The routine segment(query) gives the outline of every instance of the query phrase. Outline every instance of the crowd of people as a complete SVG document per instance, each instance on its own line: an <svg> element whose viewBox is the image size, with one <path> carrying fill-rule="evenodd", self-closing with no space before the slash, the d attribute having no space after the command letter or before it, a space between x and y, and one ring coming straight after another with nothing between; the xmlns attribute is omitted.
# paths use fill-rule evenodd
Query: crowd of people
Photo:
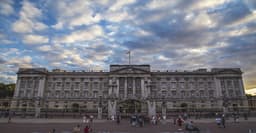
<svg viewBox="0 0 256 133"><path fill-rule="evenodd" d="M152 126L157 125L160 123L165 124L166 124L166 116L156 115L149 118L145 116L137 114L135 114L130 116L130 125L133 127L142 127L146 124L151 124ZM183 115L177 115L177 117L173 117L173 123L178 129L179 130L184 130L189 132L190 133L200 133L200 129L190 118L188 114L184 113ZM75 126L72 130L72 133L82 133L80 132L87 133L92 133L93 130L91 125L92 125L94 117L95 116L92 115L88 116L83 116L82 122L83 124L81 127L79 124ZM216 120L217 127L222 128L226 128L226 124L225 126L227 116L224 115L226 114L220 114L216 113L215 116L216 114L215 122ZM109 119L110 120L117 123L118 126L121 122L121 115L117 115L115 116L110 116ZM238 113L234 113L232 114L234 121L234 123L238 123L239 114ZM55 133L56 131L57 130L53 129L48 133Z"/></svg>

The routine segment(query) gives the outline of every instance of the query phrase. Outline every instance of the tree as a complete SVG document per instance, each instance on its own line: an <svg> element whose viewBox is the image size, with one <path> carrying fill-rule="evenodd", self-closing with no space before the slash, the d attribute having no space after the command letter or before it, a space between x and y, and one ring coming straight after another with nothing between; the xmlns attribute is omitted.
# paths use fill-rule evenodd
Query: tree
<svg viewBox="0 0 256 133"><path fill-rule="evenodd" d="M8 84L0 83L0 98L8 98L13 97L14 92L15 88L15 84Z"/></svg>

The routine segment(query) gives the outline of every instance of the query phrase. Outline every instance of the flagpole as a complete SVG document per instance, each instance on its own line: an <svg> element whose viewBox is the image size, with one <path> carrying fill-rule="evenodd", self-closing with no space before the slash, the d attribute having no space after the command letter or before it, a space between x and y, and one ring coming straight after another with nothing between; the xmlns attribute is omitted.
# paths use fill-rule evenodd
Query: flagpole
<svg viewBox="0 0 256 133"><path fill-rule="evenodd" d="M130 56L131 52L129 50L129 66L131 62L130 63L131 57Z"/></svg>

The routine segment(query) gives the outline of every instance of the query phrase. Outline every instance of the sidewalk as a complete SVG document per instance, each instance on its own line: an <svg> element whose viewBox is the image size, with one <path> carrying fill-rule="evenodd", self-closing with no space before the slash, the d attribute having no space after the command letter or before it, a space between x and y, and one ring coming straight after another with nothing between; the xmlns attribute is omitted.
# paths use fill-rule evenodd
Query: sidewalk
<svg viewBox="0 0 256 133"><path fill-rule="evenodd" d="M62 118L56 118L52 119L48 118L49 119L41 118L12 118L11 123L46 123L44 124L49 123L47 124L52 123L82 123L82 119ZM212 119L207 118L204 118L200 119L189 119L197 123L215 123L215 118L210 118ZM256 122L256 117L251 117L247 119L249 120L244 120L244 118L241 118L237 121L240 122ZM110 120L102 119L103 120L95 119L94 119L93 123L98 123L111 122ZM3 123L8 123L8 118L0 118L0 124ZM226 119L226 122L234 122L233 118L228 118L230 119ZM171 123L173 123L173 119L167 119L166 122Z"/></svg>
<svg viewBox="0 0 256 133"><path fill-rule="evenodd" d="M61 119L62 118L57 119L53 119L37 118L12 118L11 121L11 123L31 123L35 124L40 123L46 124L53 123L82 123L82 119L69 119L65 118ZM100 120L96 119L92 121L94 122L92 123L101 123L109 121L104 119L102 120ZM4 123L8 123L8 118L0 118L0 124Z"/></svg>

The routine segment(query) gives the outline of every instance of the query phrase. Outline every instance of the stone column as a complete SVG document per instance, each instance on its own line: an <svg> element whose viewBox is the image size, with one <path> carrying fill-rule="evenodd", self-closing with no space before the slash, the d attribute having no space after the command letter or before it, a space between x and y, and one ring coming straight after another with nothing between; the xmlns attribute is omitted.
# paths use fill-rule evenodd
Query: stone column
<svg viewBox="0 0 256 133"><path fill-rule="evenodd" d="M116 85L117 89L116 87L116 94L118 98L119 96L119 78L117 77L116 83L117 87Z"/></svg>
<svg viewBox="0 0 256 133"><path fill-rule="evenodd" d="M154 101L147 101L148 107L148 115L151 119L151 117L156 115L156 102Z"/></svg>
<svg viewBox="0 0 256 133"><path fill-rule="evenodd" d="M166 102L162 102L162 116L166 116L166 112L167 108L166 106Z"/></svg>
<svg viewBox="0 0 256 133"><path fill-rule="evenodd" d="M136 90L135 85L135 78L133 77L132 81L133 87L132 85L133 92L133 96L135 96L136 92L135 88Z"/></svg>
<svg viewBox="0 0 256 133"><path fill-rule="evenodd" d="M112 79L109 80L109 86L110 84L109 89L109 91L108 92L110 96L112 93Z"/></svg>
<svg viewBox="0 0 256 133"><path fill-rule="evenodd" d="M239 78L239 88L241 92L241 95L244 96L245 96L245 92L243 82L241 78Z"/></svg>
<svg viewBox="0 0 256 133"><path fill-rule="evenodd" d="M114 100L108 100L108 117L111 118L111 116L116 116L116 101Z"/></svg>
<svg viewBox="0 0 256 133"><path fill-rule="evenodd" d="M124 96L126 100L127 97L127 77L125 77L124 88Z"/></svg>
<svg viewBox="0 0 256 133"><path fill-rule="evenodd" d="M15 89L15 93L14 97L18 97L19 95L20 85L21 79L18 77Z"/></svg>
<svg viewBox="0 0 256 133"><path fill-rule="evenodd" d="M144 79L145 78L141 78L141 97L144 98L145 97L145 93L143 92L145 92Z"/></svg>
<svg viewBox="0 0 256 133"><path fill-rule="evenodd" d="M96 118L101 119L102 119L102 96L100 96L99 99L98 113L98 117Z"/></svg>
<svg viewBox="0 0 256 133"><path fill-rule="evenodd" d="M38 93L38 97L43 97L43 95L45 87L45 77L40 77L39 82Z"/></svg>
<svg viewBox="0 0 256 133"><path fill-rule="evenodd" d="M40 77L39 80L38 95L37 94L38 98L36 102L35 111L35 116L37 119L40 115L41 105L41 98L43 98L43 95L45 87L45 77Z"/></svg>
<svg viewBox="0 0 256 133"><path fill-rule="evenodd" d="M214 77L215 87L216 91L216 95L217 97L221 97L222 95L221 90L221 86L220 79L219 79L216 77Z"/></svg>
<svg viewBox="0 0 256 133"><path fill-rule="evenodd" d="M97 118L100 119L102 119L102 107L98 107L98 114Z"/></svg>

